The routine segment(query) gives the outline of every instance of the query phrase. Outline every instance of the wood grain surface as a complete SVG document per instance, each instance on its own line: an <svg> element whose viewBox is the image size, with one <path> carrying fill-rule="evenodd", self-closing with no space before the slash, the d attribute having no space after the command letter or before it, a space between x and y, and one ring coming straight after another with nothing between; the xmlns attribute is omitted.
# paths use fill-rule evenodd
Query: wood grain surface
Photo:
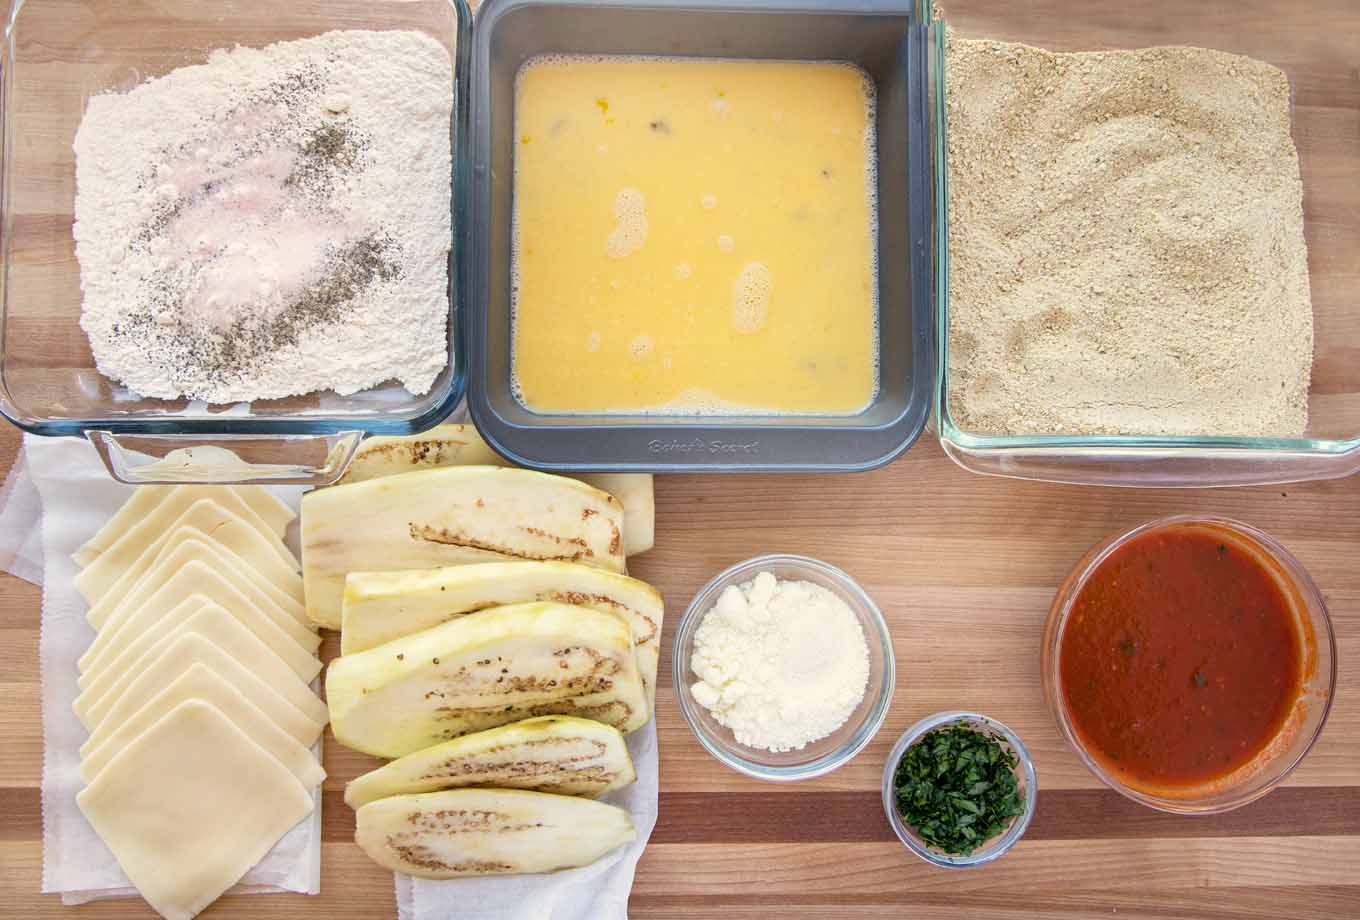
<svg viewBox="0 0 1360 920"><path fill-rule="evenodd" d="M875 473L836 477L664 477L657 480L657 548L634 562L634 572L660 587L668 606L657 709L661 754L660 817L633 886L631 914L648 918L1034 917L1245 918L1360 917L1360 480L1215 492L1081 489L970 476L953 465L928 435L902 459ZM1320 584L1334 620L1340 669L1332 715L1315 749L1281 789L1236 813L1201 819L1168 817L1134 805L1100 785L1065 747L1044 705L1038 668L1041 627L1055 588L1083 551L1102 536L1157 516L1185 512L1227 513L1270 531L1296 554ZM898 661L896 696L883 731L850 765L824 778L787 786L761 784L722 768L699 747L680 718L669 677L670 635L690 596L718 569L758 553L780 550L811 554L848 570L878 602L891 625ZM949 17L967 35L1026 40L1063 50L1189 42L1252 54L1287 68L1295 91L1295 133L1301 149L1319 348L1315 408L1338 399L1337 424L1353 421L1352 394L1360 391L1360 139L1360 5L1354 0L1219 0L1126 2L1115 0L945 0ZM934 870L908 853L893 838L880 809L880 776L889 747L906 725L941 708L975 708L1017 729L1036 757L1041 792L1035 819L1025 839L997 864L963 873ZM107 901L71 909L41 894L41 718L37 652L40 590L24 581L0 578L0 917L149 917L140 900ZM35 157L31 138L19 147L32 177L14 234L24 271L51 296L24 304L19 319L33 350L24 370L40 394L48 371L88 365L88 350L73 319L75 289L69 232L70 150ZM206 913L212 918L382 918L395 916L391 875L372 864L352 843L353 816L340 797L345 782L377 762L339 747L327 733L322 895L226 897ZM114 4L69 1L73 26L109 44L121 37L95 29L94 11ZM283 27L306 32L306 16L325 3L273 3ZM16 430L0 428L0 472L8 471L19 443ZM57 30L32 46L39 56L74 34ZM39 132L49 111L39 98L30 114ZM69 321L53 326L46 310L64 311ZM263 4L233 0L227 13Z"/></svg>
<svg viewBox="0 0 1360 920"><path fill-rule="evenodd" d="M668 604L657 712L661 753L660 819L637 873L631 908L634 917L892 916L1103 917L1348 917L1360 912L1360 480L1217 492L1094 490L975 477L955 467L928 438L890 467L870 474L835 477L659 477L656 550L634 560L635 573L659 586ZM1066 748L1044 705L1037 664L1042 626L1055 587L1083 551L1102 536L1159 515L1200 511L1231 515L1267 529L1294 551L1320 584L1334 620L1341 672L1331 717L1315 749L1283 787L1254 804L1224 816L1195 819L1159 815L1101 787ZM817 780L785 786L752 781L720 766L698 746L679 716L669 675L669 637L689 598L717 569L772 549L809 553L849 570L878 602L892 626L898 663L896 695L886 724L869 748L844 769ZM993 866L961 873L932 869L904 850L891 835L880 805L880 776L889 747L906 726L932 712L956 706L984 711L1015 727L1035 754L1041 792L1034 822L1017 848ZM41 736L37 655L39 589L0 575L0 851L1 917L145 917L150 912L138 901L104 902L70 909L39 893ZM392 877L369 862L352 843L353 816L342 800L343 783L377 762L338 746L327 734L322 896L226 897L208 913L213 917L393 917ZM7 469L18 441L16 431L0 430L0 469ZM324 646L328 658L339 650L333 636Z"/></svg>

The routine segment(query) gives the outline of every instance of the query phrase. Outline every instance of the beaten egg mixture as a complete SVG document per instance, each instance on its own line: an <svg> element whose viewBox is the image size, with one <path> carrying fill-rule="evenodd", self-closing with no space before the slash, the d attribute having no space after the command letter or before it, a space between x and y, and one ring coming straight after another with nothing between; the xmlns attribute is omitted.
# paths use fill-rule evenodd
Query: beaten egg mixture
<svg viewBox="0 0 1360 920"><path fill-rule="evenodd" d="M873 87L865 72L846 64L551 56L528 61L517 80L515 111L513 374L517 396L530 410L552 413L619 412L850 414L865 408L875 394L877 341Z"/></svg>

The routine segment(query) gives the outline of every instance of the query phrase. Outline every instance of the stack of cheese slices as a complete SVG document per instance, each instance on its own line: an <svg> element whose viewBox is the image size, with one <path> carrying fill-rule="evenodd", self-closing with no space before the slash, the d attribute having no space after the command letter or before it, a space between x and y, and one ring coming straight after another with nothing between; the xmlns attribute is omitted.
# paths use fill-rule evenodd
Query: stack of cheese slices
<svg viewBox="0 0 1360 920"><path fill-rule="evenodd" d="M622 735L646 724L653 708L663 607L656 589L623 573L626 554L652 544L651 477L625 475L587 482L495 465L500 462L469 427L446 426L414 439L376 439L365 444L342 484L303 497L302 539L308 613L321 624L341 627L342 656L331 663L325 684L336 739L353 749L396 760L351 782L345 800L356 809L356 841L375 861L396 871L432 878L547 871L585 865L636 836L629 812L591 798L633 782L636 773Z"/></svg>
<svg viewBox="0 0 1360 920"><path fill-rule="evenodd" d="M83 788L77 804L148 903L166 918L191 918L239 880L290 829L314 810L314 790L326 775L312 749L329 717L325 706L309 686L322 667L316 655L320 639L306 615L298 563L281 540L294 513L260 487L143 486L74 557L83 568L76 585L90 606L88 619L98 635L79 661L81 692L73 708L90 735L81 749Z"/></svg>

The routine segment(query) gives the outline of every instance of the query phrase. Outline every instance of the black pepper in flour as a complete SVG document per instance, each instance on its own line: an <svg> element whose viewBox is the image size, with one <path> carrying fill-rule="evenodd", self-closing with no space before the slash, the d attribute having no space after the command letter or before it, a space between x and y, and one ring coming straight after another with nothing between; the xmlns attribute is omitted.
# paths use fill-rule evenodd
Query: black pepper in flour
<svg viewBox="0 0 1360 920"><path fill-rule="evenodd" d="M396 378L416 393L423 392L446 362L449 150L448 53L430 38L412 32L336 32L299 42L214 53L207 65L185 68L126 93L93 96L77 137L77 249L85 297L82 319L101 371L144 396L226 402L286 396L326 387L345 393Z"/></svg>
<svg viewBox="0 0 1360 920"><path fill-rule="evenodd" d="M319 281L304 289L280 312L264 323L238 322L221 337L220 366L224 369L245 365L262 355L279 351L283 347L296 344L302 332L313 325L343 321L346 308L365 288L379 280L388 281L397 277L402 269L388 249L392 244L390 239L365 238L334 255Z"/></svg>
<svg viewBox="0 0 1360 920"><path fill-rule="evenodd" d="M153 344L162 353L165 365L173 369L198 367L223 384L241 380L286 347L295 346L308 328L345 321L347 307L372 283L396 279L401 271L391 238L368 237L327 257L320 279L299 292L277 312L267 318L239 319L224 329L216 330L179 322L167 324L157 319L159 314L144 311L133 314L117 333ZM167 299L180 295L162 281L155 292Z"/></svg>
<svg viewBox="0 0 1360 920"><path fill-rule="evenodd" d="M186 294L185 286L168 277L151 279L146 308L133 312L114 334L154 340L170 375L180 375L189 367L202 368L219 381L240 380L287 346L295 346L306 329L345 321L348 306L374 281L389 281L400 275L399 255L391 235L371 235L326 255L319 278L288 298L276 313L238 318L225 328L184 319L180 307ZM316 126L305 135L292 170L283 181L286 186L305 189L304 199L320 210L334 183L362 162L367 140L339 119ZM186 201L200 200L217 192L223 182L211 179L156 217L153 224L139 233L136 240L144 246L173 223ZM282 81L265 97L276 103L297 106L316 96L321 85L313 73ZM232 149L232 165L259 153L268 136L276 141L287 134L277 125L273 131L254 136Z"/></svg>
<svg viewBox="0 0 1360 920"><path fill-rule="evenodd" d="M221 165L234 167L247 158L261 153L267 145L287 144L287 114L316 104L324 84L317 66L308 64L281 77L259 91L249 94L241 104L232 107L220 116L196 127L189 136L160 151L159 162L167 162L192 158L199 147L213 135L220 135L219 127L222 122L231 123L245 112L263 113L264 122L252 133L238 137L228 136L228 154ZM157 207L153 216L135 237L136 242L144 246L167 228L189 202L207 197L220 190L223 180L214 178L200 183L187 194ZM158 186L157 169L148 167L138 179L138 188L144 190Z"/></svg>
<svg viewBox="0 0 1360 920"><path fill-rule="evenodd" d="M303 185L314 192L329 191L330 185L338 176L357 167L362 161L366 144L364 138L342 122L338 121L321 125L311 132L303 144L293 170L284 181L286 185Z"/></svg>

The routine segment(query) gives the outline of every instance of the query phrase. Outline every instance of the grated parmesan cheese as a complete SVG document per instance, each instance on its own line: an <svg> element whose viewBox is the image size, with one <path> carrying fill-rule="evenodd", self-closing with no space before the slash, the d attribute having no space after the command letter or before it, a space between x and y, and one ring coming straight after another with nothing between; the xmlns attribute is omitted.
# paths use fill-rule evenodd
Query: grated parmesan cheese
<svg viewBox="0 0 1360 920"><path fill-rule="evenodd" d="M864 632L852 609L830 590L810 582L777 580L770 572L760 572L752 582L727 587L696 630L690 667L700 679L690 687L694 698L743 745L778 752L796 750L829 735L845 723L865 694L869 670L869 654Z"/></svg>

